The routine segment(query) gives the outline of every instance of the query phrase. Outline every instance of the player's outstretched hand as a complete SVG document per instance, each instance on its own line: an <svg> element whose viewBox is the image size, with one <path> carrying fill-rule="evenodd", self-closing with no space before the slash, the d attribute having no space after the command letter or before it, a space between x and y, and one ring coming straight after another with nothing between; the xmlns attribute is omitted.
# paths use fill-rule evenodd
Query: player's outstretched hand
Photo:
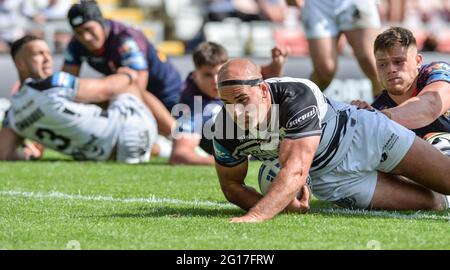
<svg viewBox="0 0 450 270"><path fill-rule="evenodd" d="M229 222L232 223L253 223L262 222L268 219L262 218L247 214L246 215L239 217L235 217L230 219Z"/></svg>

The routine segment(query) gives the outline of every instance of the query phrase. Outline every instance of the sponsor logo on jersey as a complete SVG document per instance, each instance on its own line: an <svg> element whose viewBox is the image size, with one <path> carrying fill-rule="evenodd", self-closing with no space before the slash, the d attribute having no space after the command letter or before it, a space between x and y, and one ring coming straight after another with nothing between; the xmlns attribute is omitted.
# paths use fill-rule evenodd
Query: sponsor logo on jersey
<svg viewBox="0 0 450 270"><path fill-rule="evenodd" d="M317 114L318 109L317 106L313 105L307 107L301 111L297 113L287 122L286 127L288 129L290 129L301 125L301 123L308 119L310 119L316 116Z"/></svg>
<svg viewBox="0 0 450 270"><path fill-rule="evenodd" d="M97 64L103 63L107 60L103 57L91 56L92 57L88 57L90 62L94 64L96 63Z"/></svg>
<svg viewBox="0 0 450 270"><path fill-rule="evenodd" d="M449 118L450 116L450 110L449 110L443 114L444 117Z"/></svg>
<svg viewBox="0 0 450 270"><path fill-rule="evenodd" d="M69 75L65 73L59 73L59 74L58 78L57 83L56 85L61 86L65 86L69 85Z"/></svg>
<svg viewBox="0 0 450 270"><path fill-rule="evenodd" d="M39 108L35 110L29 115L22 120L17 122L16 125L17 129L22 131L23 130L40 120L41 118L45 116L45 114Z"/></svg>
<svg viewBox="0 0 450 270"><path fill-rule="evenodd" d="M147 68L147 64L145 59L143 58L141 54L137 54L123 60L122 63L123 66L127 66L131 68L138 69L145 69Z"/></svg>
<svg viewBox="0 0 450 270"><path fill-rule="evenodd" d="M134 52L139 51L139 48L137 44L134 40L130 39L126 41L125 41L121 47L120 46L119 51L121 55L125 55L131 52Z"/></svg>
<svg viewBox="0 0 450 270"><path fill-rule="evenodd" d="M167 60L167 55L161 52L157 51L157 53L158 57L161 62L166 62Z"/></svg>

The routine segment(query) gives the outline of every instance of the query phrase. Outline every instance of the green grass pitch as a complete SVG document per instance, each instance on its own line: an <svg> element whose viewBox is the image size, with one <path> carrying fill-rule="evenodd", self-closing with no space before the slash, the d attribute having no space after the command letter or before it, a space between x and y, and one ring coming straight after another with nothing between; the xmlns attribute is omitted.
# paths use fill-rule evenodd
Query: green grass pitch
<svg viewBox="0 0 450 270"><path fill-rule="evenodd" d="M305 215L295 214L281 215L270 221L259 224L230 224L227 219L245 212L226 202L220 190L214 168L185 166L173 167L166 165L164 160L153 160L151 164L134 166L112 163L75 162L49 151L41 162L0 162L0 249L183 249L404 249L450 249L450 212L380 212L350 211L336 208L329 204L313 200L311 213ZM254 187L260 162L251 162L247 180Z"/></svg>

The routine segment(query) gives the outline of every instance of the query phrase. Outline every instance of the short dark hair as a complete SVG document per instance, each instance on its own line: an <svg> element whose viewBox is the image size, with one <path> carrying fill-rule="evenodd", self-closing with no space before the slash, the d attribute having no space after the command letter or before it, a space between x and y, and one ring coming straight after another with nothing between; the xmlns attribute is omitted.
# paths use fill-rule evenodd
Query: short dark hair
<svg viewBox="0 0 450 270"><path fill-rule="evenodd" d="M43 40L42 38L35 35L29 34L28 34L13 42L11 46L11 55L14 60L15 58L15 57L19 50L25 45L31 42L38 40Z"/></svg>
<svg viewBox="0 0 450 270"><path fill-rule="evenodd" d="M381 51L385 51L391 48L396 45L400 45L403 47L408 48L411 46L416 46L416 40L414 36L411 31L405 28L401 27L391 27L378 35L374 43L374 52Z"/></svg>
<svg viewBox="0 0 450 270"><path fill-rule="evenodd" d="M196 68L200 68L202 66L214 66L224 64L228 59L228 55L226 49L222 46L216 43L212 42L203 42L197 46L193 53L193 58L194 64Z"/></svg>
<svg viewBox="0 0 450 270"><path fill-rule="evenodd" d="M103 25L104 25L104 19L100 9L96 2L92 0L81 0L80 2L72 5L68 12L67 16L70 24L72 28L80 26L89 21L96 21Z"/></svg>

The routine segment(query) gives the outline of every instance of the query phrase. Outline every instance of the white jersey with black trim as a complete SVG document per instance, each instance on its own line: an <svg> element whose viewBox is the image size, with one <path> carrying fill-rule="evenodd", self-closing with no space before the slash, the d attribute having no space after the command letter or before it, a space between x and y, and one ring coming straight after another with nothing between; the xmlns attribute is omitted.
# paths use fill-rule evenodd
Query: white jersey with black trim
<svg viewBox="0 0 450 270"><path fill-rule="evenodd" d="M119 114L105 111L96 105L79 103L74 101L78 88L78 78L63 72L58 72L44 80L26 80L18 92L11 99L12 106L7 115L7 126L11 128L22 137L34 140L42 144L46 147L72 156L78 160L105 160L109 158L113 148L116 143L121 123Z"/></svg>
<svg viewBox="0 0 450 270"><path fill-rule="evenodd" d="M329 100L312 81L303 79L284 77L282 78L272 78L264 81L268 84L272 99L272 110L269 131L257 137L239 128L223 108L216 120L214 142L215 159L220 165L232 167L244 162L249 154L261 160L278 158L280 143L283 139L297 139L310 136L322 136L312 164L310 174L321 174L334 168L344 156L351 142L356 121L352 116L357 108L351 105Z"/></svg>

